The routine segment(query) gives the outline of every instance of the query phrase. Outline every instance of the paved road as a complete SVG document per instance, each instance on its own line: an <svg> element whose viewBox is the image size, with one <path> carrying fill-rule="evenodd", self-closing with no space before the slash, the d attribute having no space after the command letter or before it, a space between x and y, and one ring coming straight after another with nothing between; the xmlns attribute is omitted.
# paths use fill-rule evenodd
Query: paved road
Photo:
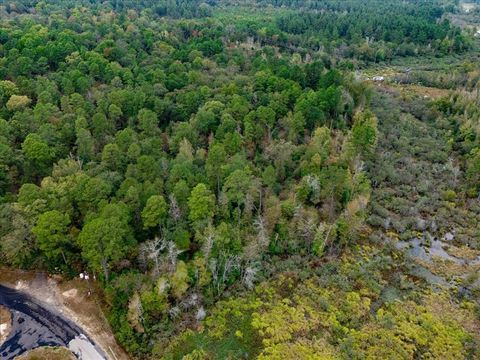
<svg viewBox="0 0 480 360"><path fill-rule="evenodd" d="M80 327L60 314L48 309L30 296L15 290L0 285L0 304L9 309L12 314L12 327L10 335L7 339L0 347L0 360L9 360L27 351L42 346L62 346L70 349L80 360L104 360L106 357L99 347L94 344L85 334Z"/></svg>

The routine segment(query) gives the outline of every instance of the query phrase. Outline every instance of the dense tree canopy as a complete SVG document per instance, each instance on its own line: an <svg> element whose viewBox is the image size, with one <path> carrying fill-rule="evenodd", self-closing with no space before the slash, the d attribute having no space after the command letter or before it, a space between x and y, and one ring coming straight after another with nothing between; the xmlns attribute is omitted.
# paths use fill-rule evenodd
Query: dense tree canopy
<svg viewBox="0 0 480 360"><path fill-rule="evenodd" d="M96 274L105 291L105 311L119 341L134 357L209 359L203 348L181 347L185 339L215 347L222 338L241 349L248 341L258 359L279 359L286 354L301 354L301 358L370 358L371 352L393 358L442 356L450 350L458 358L472 336L451 319L444 325L432 308L409 299L407 311L394 304L381 304L378 290L389 269L383 256L372 266L375 278L369 280L352 258L367 236L366 211L372 188L364 164L372 161L380 138L379 121L371 108L371 85L352 71L370 63L388 61L405 56L458 54L471 48L471 39L442 16L449 10L443 1L340 1L248 0L244 1L130 0L123 1L15 0L0 5L0 261L6 265L27 268L40 267L69 276L85 269ZM472 189L479 190L480 151L469 147L466 173ZM192 334L207 314L205 332ZM298 280L287 274L301 261ZM226 325L240 316L238 333ZM449 112L451 104L437 103L437 111ZM248 293L244 298L225 300L224 295ZM328 273L329 286L322 283L321 271Z"/></svg>

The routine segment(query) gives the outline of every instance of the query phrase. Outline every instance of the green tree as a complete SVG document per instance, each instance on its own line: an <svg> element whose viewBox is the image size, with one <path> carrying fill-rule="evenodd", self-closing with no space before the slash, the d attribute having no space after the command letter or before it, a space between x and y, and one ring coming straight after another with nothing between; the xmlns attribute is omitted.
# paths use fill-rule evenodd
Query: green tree
<svg viewBox="0 0 480 360"><path fill-rule="evenodd" d="M373 113L369 110L366 110L355 115L354 119L354 123L351 132L351 142L354 152L364 157L369 157L373 155L377 142L378 134L377 123L377 119Z"/></svg>
<svg viewBox="0 0 480 360"><path fill-rule="evenodd" d="M176 299L181 299L189 287L189 281L188 270L187 266L184 261L179 261L176 266L176 269L174 273L171 277L172 293Z"/></svg>
<svg viewBox="0 0 480 360"><path fill-rule="evenodd" d="M104 113L100 112L94 114L91 121L92 126L93 134L96 140L102 143L105 143L106 137L114 134L115 127L115 123L111 120L106 117Z"/></svg>
<svg viewBox="0 0 480 360"><path fill-rule="evenodd" d="M42 140L38 134L29 134L26 138L22 144L22 149L26 158L33 162L47 163L51 161L54 155L52 150L46 142Z"/></svg>
<svg viewBox="0 0 480 360"><path fill-rule="evenodd" d="M0 104L3 105L14 95L18 93L18 88L16 84L11 81L7 80L4 80L0 81Z"/></svg>
<svg viewBox="0 0 480 360"><path fill-rule="evenodd" d="M82 160L87 162L93 159L95 152L95 142L89 130L81 128L77 130L76 148L78 157Z"/></svg>
<svg viewBox="0 0 480 360"><path fill-rule="evenodd" d="M102 153L102 162L106 165L108 169L115 171L121 171L123 168L123 155L120 150L117 144L111 143L104 146Z"/></svg>
<svg viewBox="0 0 480 360"><path fill-rule="evenodd" d="M52 163L54 158L54 150L37 134L31 132L26 138L22 144L22 148L24 156L28 161L31 167L36 170L40 174L45 174Z"/></svg>
<svg viewBox="0 0 480 360"><path fill-rule="evenodd" d="M153 195L148 199L145 207L142 212L142 217L144 228L150 228L159 226L163 221L167 213L167 205L165 200L162 195Z"/></svg>
<svg viewBox="0 0 480 360"><path fill-rule="evenodd" d="M226 179L223 187L223 191L226 195L229 203L236 207L239 207L245 204L246 196L254 183L253 182L253 178L250 170L248 168L241 170L236 170L229 175Z"/></svg>
<svg viewBox="0 0 480 360"><path fill-rule="evenodd" d="M10 111L14 111L21 110L27 107L31 102L31 100L26 96L12 95L6 104L7 109Z"/></svg>
<svg viewBox="0 0 480 360"><path fill-rule="evenodd" d="M205 167L206 169L207 175L211 181L212 185L216 187L218 193L220 189L221 185L221 181L223 177L223 166L225 162L227 157L224 146L221 144L215 144L210 147L207 158Z"/></svg>
<svg viewBox="0 0 480 360"><path fill-rule="evenodd" d="M158 131L158 119L156 113L150 110L146 109L141 109L139 113L138 114L138 126L141 131L143 131L146 136L151 136L155 135L156 131Z"/></svg>
<svg viewBox="0 0 480 360"><path fill-rule="evenodd" d="M256 111L256 116L259 122L262 127L266 127L268 131L268 135L269 141L271 138L271 133L272 129L275 124L276 116L275 111L270 108L271 107L260 106Z"/></svg>
<svg viewBox="0 0 480 360"><path fill-rule="evenodd" d="M300 112L294 112L296 113L289 112L283 122L285 126L288 133L288 140L296 144L301 140L304 134L305 124L306 126L304 115Z"/></svg>
<svg viewBox="0 0 480 360"><path fill-rule="evenodd" d="M196 186L193 189L188 200L189 212L189 217L192 222L197 223L202 223L206 222L212 218L215 212L215 195L209 190L205 184L201 183Z"/></svg>
<svg viewBox="0 0 480 360"><path fill-rule="evenodd" d="M99 216L86 222L79 236L79 243L82 250L82 255L87 261L90 267L96 271L103 273L107 282L109 278L110 267L126 257L132 249L135 244L132 230L129 224L130 217L126 205L120 203L106 205L102 210Z"/></svg>
<svg viewBox="0 0 480 360"><path fill-rule="evenodd" d="M71 245L71 239L68 233L70 222L70 218L68 214L62 213L56 210L51 210L40 215L35 225L32 229L32 233L36 236L38 248L43 251L47 258L56 262L61 255L64 262L67 263L67 259L65 253Z"/></svg>
<svg viewBox="0 0 480 360"><path fill-rule="evenodd" d="M471 151L471 152L467 160L466 176L470 186L471 186L478 191L480 184L480 149L476 148ZM477 196L476 192L473 196Z"/></svg>

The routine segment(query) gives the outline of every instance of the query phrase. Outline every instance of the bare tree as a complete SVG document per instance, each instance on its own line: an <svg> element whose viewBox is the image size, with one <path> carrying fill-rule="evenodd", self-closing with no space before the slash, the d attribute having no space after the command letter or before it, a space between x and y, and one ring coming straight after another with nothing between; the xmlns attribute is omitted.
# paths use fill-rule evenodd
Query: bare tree
<svg viewBox="0 0 480 360"><path fill-rule="evenodd" d="M161 253L165 247L165 243L163 239L159 237L156 237L152 240L150 240L140 245L139 260L140 264L146 269L148 266L148 260L152 260L154 265L153 272L153 276L158 276L160 272L161 260Z"/></svg>
<svg viewBox="0 0 480 360"><path fill-rule="evenodd" d="M172 241L168 241L166 245L167 253L167 257L170 267L170 272L174 272L176 268L177 258L178 260L178 255L182 253L182 250L179 250L175 243Z"/></svg>
<svg viewBox="0 0 480 360"><path fill-rule="evenodd" d="M214 241L214 235L213 231L209 231L205 238L202 249L204 256L206 262L208 263L208 261L211 251L213 247Z"/></svg>
<svg viewBox="0 0 480 360"><path fill-rule="evenodd" d="M254 221L254 225L257 231L257 235L258 243L262 249L265 249L269 244L269 238L265 219L263 216L259 215L258 216Z"/></svg>
<svg viewBox="0 0 480 360"><path fill-rule="evenodd" d="M444 167L446 170L451 172L453 176L453 187L456 188L458 184L458 179L461 173L461 170L459 166L455 162L453 158L451 157L450 157Z"/></svg>
<svg viewBox="0 0 480 360"><path fill-rule="evenodd" d="M318 177L314 175L308 175L304 177L304 178L312 193L316 194L320 192L320 185Z"/></svg>
<svg viewBox="0 0 480 360"><path fill-rule="evenodd" d="M143 315L144 311L139 295L136 291L129 302L128 307L128 312L127 317L130 323L138 332L143 333L144 331L143 325L144 319Z"/></svg>
<svg viewBox="0 0 480 360"><path fill-rule="evenodd" d="M220 294L224 287L228 278L232 271L237 270L241 268L240 263L240 257L237 255L228 255L225 253L221 253L218 257L218 259L211 259L209 266L212 274L213 282L216 287L217 294Z"/></svg>
<svg viewBox="0 0 480 360"><path fill-rule="evenodd" d="M172 194L170 194L169 199L170 203L170 207L169 212L170 215L174 220L176 224L181 217L181 210L178 205L178 203L174 195Z"/></svg>
<svg viewBox="0 0 480 360"><path fill-rule="evenodd" d="M206 316L206 312L203 306L201 306L198 308L195 318L196 316L197 321L199 321L203 320Z"/></svg>
<svg viewBox="0 0 480 360"><path fill-rule="evenodd" d="M162 269L167 270L170 272L174 272L176 267L178 256L182 251L177 248L176 244L172 241L167 241L161 237L155 237L155 239L146 242L140 245L139 261L142 267L148 268L148 262L152 260L153 264L152 276L156 277L160 275Z"/></svg>
<svg viewBox="0 0 480 360"><path fill-rule="evenodd" d="M252 264L250 265L245 267L245 269L242 274L242 281L245 286L249 289L252 289L254 285L254 281L257 273L259 269L254 265L256 264Z"/></svg>
<svg viewBox="0 0 480 360"><path fill-rule="evenodd" d="M249 193L247 193L245 197L245 201L244 206L243 215L246 219L250 219L254 208L254 200L253 196Z"/></svg>
<svg viewBox="0 0 480 360"><path fill-rule="evenodd" d="M314 219L312 217L308 216L302 223L302 229L301 233L303 237L307 244L311 245L311 244L313 240L317 229L316 228L316 223Z"/></svg>
<svg viewBox="0 0 480 360"><path fill-rule="evenodd" d="M181 311L181 309L177 306L173 306L169 311L169 315L172 319L178 317L180 315Z"/></svg>

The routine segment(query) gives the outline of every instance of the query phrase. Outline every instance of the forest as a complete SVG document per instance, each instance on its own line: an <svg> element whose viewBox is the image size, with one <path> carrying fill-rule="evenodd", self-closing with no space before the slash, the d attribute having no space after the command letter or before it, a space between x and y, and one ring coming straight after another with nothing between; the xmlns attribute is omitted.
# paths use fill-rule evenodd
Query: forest
<svg viewBox="0 0 480 360"><path fill-rule="evenodd" d="M480 230L480 135L478 39L451 19L461 12L458 1L440 0L297 1L293 0L111 0L14 0L0 3L0 264L13 268L41 269L70 279L86 269L98 279L103 310L119 342L133 359L476 359L480 358ZM417 238L433 255L436 238L455 236L447 260L427 257L418 265L399 247ZM395 73L393 85L374 84L361 73L400 65L403 70ZM398 92L398 86L437 89L443 96ZM438 64L434 70L417 64Z"/></svg>

